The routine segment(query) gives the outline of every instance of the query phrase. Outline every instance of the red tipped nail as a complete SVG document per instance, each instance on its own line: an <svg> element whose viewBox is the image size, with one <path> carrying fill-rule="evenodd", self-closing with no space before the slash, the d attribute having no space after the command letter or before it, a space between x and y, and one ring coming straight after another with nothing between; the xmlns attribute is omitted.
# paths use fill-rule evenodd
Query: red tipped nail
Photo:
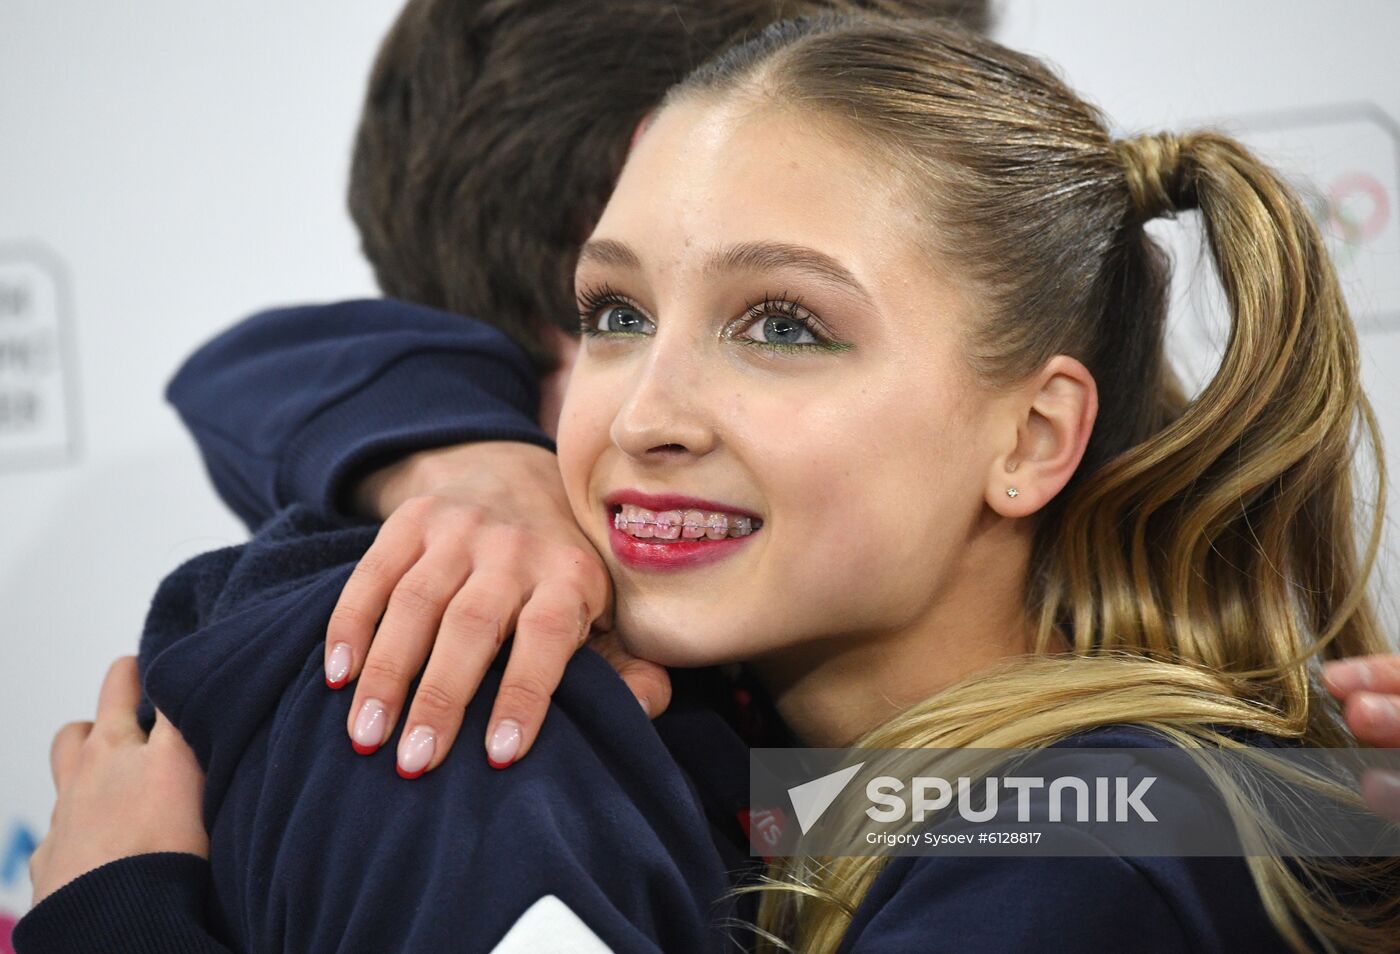
<svg viewBox="0 0 1400 954"><path fill-rule="evenodd" d="M488 763L494 768L499 769L505 768L516 760L521 747L521 733L519 724L514 719L504 719L497 724L491 734L487 744Z"/></svg>
<svg viewBox="0 0 1400 954"><path fill-rule="evenodd" d="M384 743L386 732L385 710L382 703L374 699L367 699L362 704L350 734L353 747L358 754L367 755L378 749Z"/></svg>
<svg viewBox="0 0 1400 954"><path fill-rule="evenodd" d="M396 763L396 770L400 777L411 780L418 778L423 775L427 768L425 768L412 772L406 772L402 766Z"/></svg>
<svg viewBox="0 0 1400 954"><path fill-rule="evenodd" d="M332 651L326 661L324 668L327 685L333 689L337 689L345 685L348 681L353 657L349 644L342 642L338 642L332 647Z"/></svg>

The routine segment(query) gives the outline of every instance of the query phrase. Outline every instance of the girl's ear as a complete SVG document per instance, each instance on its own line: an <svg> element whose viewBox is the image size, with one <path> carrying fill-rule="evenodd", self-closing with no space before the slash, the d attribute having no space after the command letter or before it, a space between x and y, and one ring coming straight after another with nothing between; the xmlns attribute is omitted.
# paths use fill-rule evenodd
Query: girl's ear
<svg viewBox="0 0 1400 954"><path fill-rule="evenodd" d="M1097 386L1091 374L1079 360L1059 354L1048 361L1023 389L1005 403L1000 421L1009 434L1010 449L994 459L984 495L989 506L1005 517L1023 517L1034 513L1056 496L1071 479L1083 456L1097 413Z"/></svg>

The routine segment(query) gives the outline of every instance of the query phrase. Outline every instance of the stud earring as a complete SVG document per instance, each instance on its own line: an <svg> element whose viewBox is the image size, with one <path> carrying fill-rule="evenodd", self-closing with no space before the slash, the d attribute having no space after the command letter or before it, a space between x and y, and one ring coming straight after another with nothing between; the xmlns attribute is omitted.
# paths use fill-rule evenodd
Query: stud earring
<svg viewBox="0 0 1400 954"><path fill-rule="evenodd" d="M1015 487L1009 487L1006 491L1007 496L1014 498L1014 497L1018 496L1019 492Z"/></svg>

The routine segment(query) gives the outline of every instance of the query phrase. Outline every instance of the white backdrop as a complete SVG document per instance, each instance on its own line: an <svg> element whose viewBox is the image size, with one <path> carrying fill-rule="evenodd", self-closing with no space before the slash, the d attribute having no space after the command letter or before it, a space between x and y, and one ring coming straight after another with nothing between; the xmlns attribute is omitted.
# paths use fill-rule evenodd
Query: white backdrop
<svg viewBox="0 0 1400 954"><path fill-rule="evenodd" d="M134 649L149 598L160 578L190 555L243 539L242 527L219 504L161 389L179 361L204 339L241 316L268 305L356 296L374 291L343 204L349 145L365 77L378 39L396 14L398 1L194 4L173 0L119 4L74 0L0 0L0 648L0 954L7 952L7 921L28 907L27 851L46 826L52 800L46 753L52 733L65 720L89 717L109 659ZM1126 131L1223 121L1306 182L1329 229L1364 338L1367 386L1390 440L1389 468L1400 476L1400 192L1400 5L1389 0L1172 0L1007 0L998 34L1006 42L1050 57ZM1209 282L1183 282L1175 345L1194 379L1207 374L1223 328ZM1189 250L1190 230L1167 224L1163 236ZM1379 577L1400 583L1389 553Z"/></svg>

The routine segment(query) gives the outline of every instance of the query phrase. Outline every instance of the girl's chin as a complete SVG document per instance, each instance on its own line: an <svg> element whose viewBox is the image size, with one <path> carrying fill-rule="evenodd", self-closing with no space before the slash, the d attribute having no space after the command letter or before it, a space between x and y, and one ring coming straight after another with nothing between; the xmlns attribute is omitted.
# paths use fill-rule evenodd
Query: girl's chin
<svg viewBox="0 0 1400 954"><path fill-rule="evenodd" d="M699 668L737 661L738 647L719 643L709 634L693 631L682 631L673 627L660 633L628 628L619 619L617 631L622 647L632 655L667 667L684 668Z"/></svg>

